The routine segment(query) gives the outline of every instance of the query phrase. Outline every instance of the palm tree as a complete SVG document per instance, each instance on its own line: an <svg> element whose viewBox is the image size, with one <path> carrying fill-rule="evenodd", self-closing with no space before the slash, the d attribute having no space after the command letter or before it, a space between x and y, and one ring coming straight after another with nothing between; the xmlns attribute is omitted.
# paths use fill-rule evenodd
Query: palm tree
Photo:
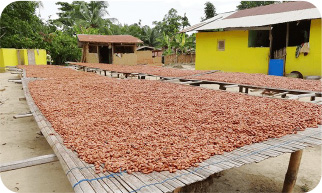
<svg viewBox="0 0 322 193"><path fill-rule="evenodd" d="M145 44L146 45L154 47L157 47L159 43L157 40L158 35L156 30L153 27L152 29L148 26L147 25L142 27L142 34L141 36L142 40Z"/></svg>

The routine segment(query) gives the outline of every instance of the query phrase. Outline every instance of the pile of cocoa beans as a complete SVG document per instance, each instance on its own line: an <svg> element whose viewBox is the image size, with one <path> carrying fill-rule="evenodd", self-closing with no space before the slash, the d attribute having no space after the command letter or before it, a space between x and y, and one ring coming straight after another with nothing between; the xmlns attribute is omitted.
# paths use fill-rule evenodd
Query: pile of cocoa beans
<svg viewBox="0 0 322 193"><path fill-rule="evenodd" d="M294 100L287 100L259 97L189 86L156 81L138 80L119 80L88 73L85 77L83 72L73 71L72 78L66 78L64 71L70 69L60 68L44 67L27 69L27 75L45 75L48 79L32 81L28 86L31 94L36 104L55 130L63 138L65 146L78 153L79 158L90 164L95 164L96 172L117 172L121 171L149 173L153 171L166 171L175 172L176 170L187 169L215 155L230 151L243 146L291 134L309 127L316 127L322 122L322 111L321 106ZM100 166L104 167L101 171Z"/></svg>

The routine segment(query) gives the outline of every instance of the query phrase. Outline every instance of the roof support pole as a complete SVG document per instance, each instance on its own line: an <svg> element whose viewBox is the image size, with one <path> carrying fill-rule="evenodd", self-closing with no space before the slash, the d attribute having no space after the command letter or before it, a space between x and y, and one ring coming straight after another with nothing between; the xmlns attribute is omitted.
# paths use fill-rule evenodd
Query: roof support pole
<svg viewBox="0 0 322 193"><path fill-rule="evenodd" d="M291 153L288 169L286 174L285 177L282 193L292 193L293 191L294 186L296 182L298 172L302 156L303 150L301 150Z"/></svg>
<svg viewBox="0 0 322 193"><path fill-rule="evenodd" d="M289 42L289 23L287 23L286 32L286 42L285 51L284 68L283 73L285 76L285 69L286 63L287 49Z"/></svg>
<svg viewBox="0 0 322 193"><path fill-rule="evenodd" d="M269 29L269 34L270 48L270 52L269 59L272 59L272 44L273 40L272 33L272 27L273 26L269 25L270 31Z"/></svg>

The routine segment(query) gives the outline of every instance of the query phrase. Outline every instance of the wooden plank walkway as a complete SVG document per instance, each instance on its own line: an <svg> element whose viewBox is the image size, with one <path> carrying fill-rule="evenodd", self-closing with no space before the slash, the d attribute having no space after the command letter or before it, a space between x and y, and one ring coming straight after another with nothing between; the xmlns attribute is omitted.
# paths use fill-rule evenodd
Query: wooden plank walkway
<svg viewBox="0 0 322 193"><path fill-rule="evenodd" d="M276 139L271 139L267 141L242 147L231 152L227 152L222 155L216 155L201 163L196 167L185 170L180 170L174 173L170 173L166 171L160 172L154 172L150 174L134 173L130 175L125 172L114 173L108 172L97 174L95 172L94 166L86 163L82 160L78 158L77 154L64 146L62 138L55 131L47 120L39 110L32 98L29 92L28 83L36 79L23 78L22 83L27 103L41 131L57 156L75 192L116 192L120 193L131 192L172 192L176 189L206 179L211 175L218 172L243 165L249 163L259 162L265 159L300 150L308 146L322 145L322 126L315 128L308 128L304 131L298 132L297 134L289 135Z"/></svg>

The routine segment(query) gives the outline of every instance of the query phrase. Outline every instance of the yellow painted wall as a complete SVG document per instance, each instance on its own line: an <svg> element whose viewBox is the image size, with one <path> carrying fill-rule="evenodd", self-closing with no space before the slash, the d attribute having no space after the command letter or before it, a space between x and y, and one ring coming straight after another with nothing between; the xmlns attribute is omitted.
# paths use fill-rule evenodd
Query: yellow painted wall
<svg viewBox="0 0 322 193"><path fill-rule="evenodd" d="M221 32L201 32L197 33L196 38L196 70L219 70L233 72L260 73L268 74L269 47L260 47L254 48L252 47L248 48L248 31L223 31ZM225 51L221 51L217 50L217 40L225 40Z"/></svg>
<svg viewBox="0 0 322 193"><path fill-rule="evenodd" d="M14 66L18 65L18 51L17 49L9 48L1 48L0 51L0 67L10 66ZM35 54L35 61L36 65L46 65L46 50L40 49L39 48L37 53L37 49L34 50ZM20 52L19 56L23 62L24 65L28 65L28 62L27 49L20 49L19 48ZM39 51L39 55L38 53Z"/></svg>
<svg viewBox="0 0 322 193"><path fill-rule="evenodd" d="M296 47L287 47L286 53L287 51L287 53L285 69L285 73L287 74L293 71L299 71L304 76L318 75L321 76L321 42L321 19L315 19L311 21L310 38L309 42L310 46L310 51L308 55L306 57L302 52L298 58L295 57Z"/></svg>
<svg viewBox="0 0 322 193"><path fill-rule="evenodd" d="M46 54L46 50L40 49L39 48L37 52L37 49L34 50L35 54L35 59L36 65L46 65L47 63Z"/></svg>
<svg viewBox="0 0 322 193"><path fill-rule="evenodd" d="M6 48L1 48L0 51L1 52L0 67L10 66L14 66L18 65L17 49L16 51L16 49Z"/></svg>
<svg viewBox="0 0 322 193"><path fill-rule="evenodd" d="M19 49L20 56L19 54L19 56L21 60L21 65L28 65L28 60L27 49Z"/></svg>

